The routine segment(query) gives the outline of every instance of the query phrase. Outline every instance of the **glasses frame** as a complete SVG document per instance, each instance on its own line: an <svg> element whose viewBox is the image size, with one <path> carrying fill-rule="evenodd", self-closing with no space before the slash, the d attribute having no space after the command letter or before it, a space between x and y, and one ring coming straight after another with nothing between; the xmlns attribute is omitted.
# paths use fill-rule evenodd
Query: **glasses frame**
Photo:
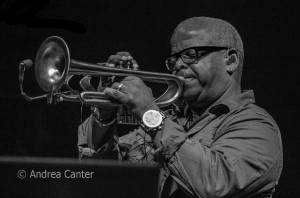
<svg viewBox="0 0 300 198"><path fill-rule="evenodd" d="M210 53L222 50L226 50L233 49L233 48L222 46L193 46L195 47L190 47L173 54L169 55L166 59L165 57L165 62L164 60L166 66L169 71L174 71L175 69L175 65L179 58L181 58L181 59L185 64L189 65L194 63ZM196 52L196 57L194 61L188 63L184 61L184 58L182 58L182 53L186 51L191 49L194 49ZM176 57L176 61L174 61L174 66L172 69L170 68L168 63L167 62L168 59L172 57ZM199 55L198 51L206 51L209 53L204 53L204 55L200 56Z"/></svg>

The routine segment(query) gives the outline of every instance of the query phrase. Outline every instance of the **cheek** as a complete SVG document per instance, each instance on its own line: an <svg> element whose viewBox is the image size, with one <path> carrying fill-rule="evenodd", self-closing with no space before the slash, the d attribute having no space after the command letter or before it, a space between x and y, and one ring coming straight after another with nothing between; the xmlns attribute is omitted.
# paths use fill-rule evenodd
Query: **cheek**
<svg viewBox="0 0 300 198"><path fill-rule="evenodd" d="M207 82L210 78L212 72L211 71L211 67L209 63L198 62L198 64L194 65L191 66L191 70L192 69L194 73L196 78L198 78L199 83L202 84L202 85L207 83Z"/></svg>

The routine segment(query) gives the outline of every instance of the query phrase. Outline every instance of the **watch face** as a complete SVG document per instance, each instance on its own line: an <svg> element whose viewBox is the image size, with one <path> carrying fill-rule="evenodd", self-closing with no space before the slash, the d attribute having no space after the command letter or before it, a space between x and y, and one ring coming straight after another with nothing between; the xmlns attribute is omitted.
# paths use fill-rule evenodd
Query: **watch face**
<svg viewBox="0 0 300 198"><path fill-rule="evenodd" d="M160 125L162 121L162 116L158 111L154 110L150 110L146 112L143 116L143 121L146 126L151 128L156 127Z"/></svg>

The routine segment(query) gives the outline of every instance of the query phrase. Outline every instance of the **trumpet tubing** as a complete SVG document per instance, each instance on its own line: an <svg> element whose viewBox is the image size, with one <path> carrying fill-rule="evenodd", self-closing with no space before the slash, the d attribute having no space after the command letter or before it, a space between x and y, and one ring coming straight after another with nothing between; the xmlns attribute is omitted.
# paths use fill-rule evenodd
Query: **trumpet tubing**
<svg viewBox="0 0 300 198"><path fill-rule="evenodd" d="M46 39L39 48L35 61L35 73L37 81L40 87L46 92L56 93L58 100L63 101L61 100L81 102L88 105L105 106L109 105L113 106L122 104L111 99L102 92L98 92L91 87L89 78L95 76L118 76L122 77L129 76L135 76L147 81L167 84L168 86L167 90L162 95L155 99L156 104L160 107L168 106L177 100L181 95L183 84L183 80L177 76L169 74L143 71L120 68L114 68L105 66L105 63L99 65L76 60L70 58L70 53L67 45L63 39L57 36L53 36ZM85 76L80 83L82 88L86 91L79 93L71 88L71 94L63 94L60 90L63 84L67 85L70 78L75 75L80 75Z"/></svg>

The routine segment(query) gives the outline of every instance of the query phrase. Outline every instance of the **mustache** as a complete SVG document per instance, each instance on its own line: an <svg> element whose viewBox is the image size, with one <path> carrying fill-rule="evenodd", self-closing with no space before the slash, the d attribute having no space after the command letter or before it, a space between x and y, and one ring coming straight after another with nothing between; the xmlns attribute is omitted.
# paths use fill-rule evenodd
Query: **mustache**
<svg viewBox="0 0 300 198"><path fill-rule="evenodd" d="M192 72L185 70L186 71L182 70L178 70L180 71L173 73L177 76L180 76L184 78L197 78L196 74L195 74Z"/></svg>

